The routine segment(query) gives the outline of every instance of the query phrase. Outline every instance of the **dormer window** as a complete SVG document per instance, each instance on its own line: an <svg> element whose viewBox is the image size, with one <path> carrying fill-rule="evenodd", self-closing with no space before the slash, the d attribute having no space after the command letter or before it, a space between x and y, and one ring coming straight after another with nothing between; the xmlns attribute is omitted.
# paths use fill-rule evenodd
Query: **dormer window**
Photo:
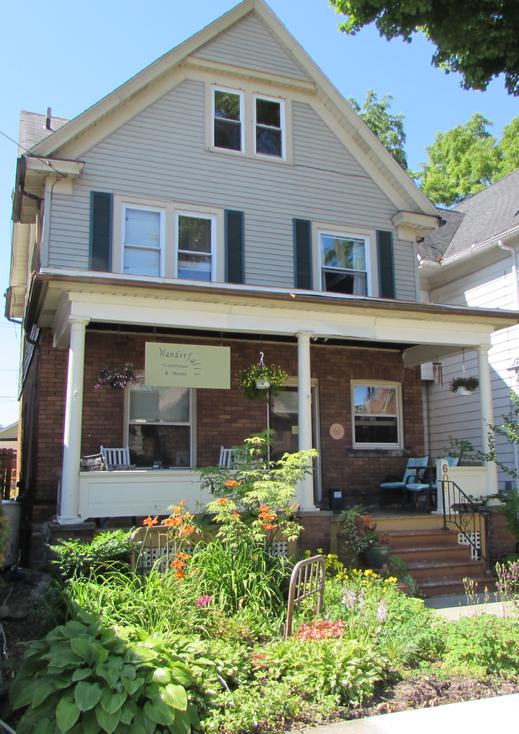
<svg viewBox="0 0 519 734"><path fill-rule="evenodd" d="M282 100L263 97L255 97L255 150L256 154L270 156L280 158L285 158L284 128L284 105Z"/></svg>
<svg viewBox="0 0 519 734"><path fill-rule="evenodd" d="M243 93L237 91L215 88L213 92L213 143L214 147L239 152L243 152L244 148L243 135Z"/></svg>

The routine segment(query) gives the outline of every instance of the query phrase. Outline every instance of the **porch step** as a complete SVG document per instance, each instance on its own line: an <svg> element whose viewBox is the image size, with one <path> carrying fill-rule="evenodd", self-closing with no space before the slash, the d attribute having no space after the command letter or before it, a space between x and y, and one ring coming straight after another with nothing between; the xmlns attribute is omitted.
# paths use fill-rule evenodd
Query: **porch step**
<svg viewBox="0 0 519 734"><path fill-rule="evenodd" d="M459 594L463 594L465 590L462 579L458 579L451 577L438 577L436 578L419 582L419 588L424 597L441 596ZM471 574L470 577L477 583L479 592L483 592L486 586L489 592L495 590L495 583L493 577L489 575L475 576Z"/></svg>
<svg viewBox="0 0 519 734"><path fill-rule="evenodd" d="M409 530L398 530L389 531L385 534L388 538L389 545L393 548L407 547L411 545L416 545L415 541L420 540L419 544L434 545L457 545L458 541L458 532L451 530L445 530L442 528L427 528L429 529Z"/></svg>
<svg viewBox="0 0 519 734"><path fill-rule="evenodd" d="M398 556L409 565L414 561L436 560L441 561L462 562L466 560L470 560L470 551L468 547L460 545L455 546L447 545L414 545L414 546L394 548L390 546L392 554Z"/></svg>
<svg viewBox="0 0 519 734"><path fill-rule="evenodd" d="M466 560L462 561L450 561L446 560L436 561L427 560L425 561L417 561L408 563L409 572L418 583L440 577L446 577L460 579L467 577L484 576L485 572L485 565L483 561Z"/></svg>

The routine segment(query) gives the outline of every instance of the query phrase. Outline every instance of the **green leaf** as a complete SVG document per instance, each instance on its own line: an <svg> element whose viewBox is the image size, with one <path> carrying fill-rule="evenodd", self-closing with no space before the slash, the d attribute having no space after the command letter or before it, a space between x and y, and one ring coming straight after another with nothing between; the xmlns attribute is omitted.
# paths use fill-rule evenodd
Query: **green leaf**
<svg viewBox="0 0 519 734"><path fill-rule="evenodd" d="M144 706L144 712L153 723L169 726L174 722L175 716L174 712L166 704L158 702L147 701Z"/></svg>
<svg viewBox="0 0 519 734"><path fill-rule="evenodd" d="M122 676L121 681L124 688L131 697L143 686L145 682L143 678L138 677L133 680L123 677Z"/></svg>
<svg viewBox="0 0 519 734"><path fill-rule="evenodd" d="M177 711L175 715L174 730L175 734L191 734L191 725L190 718L186 712L182 711Z"/></svg>
<svg viewBox="0 0 519 734"><path fill-rule="evenodd" d="M77 668L73 673L71 679L74 683L75 682L86 679L93 674L93 670L86 668Z"/></svg>
<svg viewBox="0 0 519 734"><path fill-rule="evenodd" d="M125 676L131 680L135 680L137 673L135 667L132 665L125 664L122 669L121 674Z"/></svg>
<svg viewBox="0 0 519 734"><path fill-rule="evenodd" d="M133 720L135 715L137 714L138 708L135 702L128 699L121 711L121 723L129 725L131 724Z"/></svg>
<svg viewBox="0 0 519 734"><path fill-rule="evenodd" d="M56 708L56 722L59 730L62 734L66 734L74 725L77 721L80 715L80 711L74 701L71 697L67 697L61 699Z"/></svg>
<svg viewBox="0 0 519 734"><path fill-rule="evenodd" d="M186 711L188 701L186 692L183 686L171 684L168 684L161 692L161 700L168 706L182 711Z"/></svg>
<svg viewBox="0 0 519 734"><path fill-rule="evenodd" d="M98 734L100 731L100 727L97 721L96 714L94 710L89 711L84 713L81 720L82 725L84 734Z"/></svg>
<svg viewBox="0 0 519 734"><path fill-rule="evenodd" d="M101 707L96 708L96 717L99 724L102 730L108 734L112 734L117 728L120 721L120 710L113 713L109 713Z"/></svg>
<svg viewBox="0 0 519 734"><path fill-rule="evenodd" d="M112 714L119 710L123 705L127 698L127 693L123 691L121 692L114 692L110 690L104 690L101 697L101 705L107 713Z"/></svg>
<svg viewBox="0 0 519 734"><path fill-rule="evenodd" d="M74 692L74 699L78 707L82 711L87 711L95 707L99 701L103 692L101 686L97 683L91 683L84 681L77 682Z"/></svg>
<svg viewBox="0 0 519 734"><path fill-rule="evenodd" d="M32 703L36 691L39 684L38 678L33 681L28 681L24 678L18 678L11 684L10 691L11 705L13 709L21 708Z"/></svg>
<svg viewBox="0 0 519 734"><path fill-rule="evenodd" d="M184 664L179 662L171 666L170 670L176 682L186 687L192 685L194 680L191 672L189 667Z"/></svg>
<svg viewBox="0 0 519 734"><path fill-rule="evenodd" d="M133 655L138 659L144 661L149 661L153 660L157 658L157 654L154 650L144 646L140 645L135 645L132 649Z"/></svg>
<svg viewBox="0 0 519 734"><path fill-rule="evenodd" d="M75 637L70 640L70 647L73 652L78 655L90 665L92 665L95 661L95 649L91 642L86 637Z"/></svg>
<svg viewBox="0 0 519 734"><path fill-rule="evenodd" d="M35 708L45 701L50 695L56 692L55 682L51 680L45 679L39 680L33 682L37 682L36 689L33 696L32 701L32 707Z"/></svg>
<svg viewBox="0 0 519 734"><path fill-rule="evenodd" d="M169 683L171 680L171 675L170 671L165 668L156 668L153 673L152 677L152 681L163 685Z"/></svg>

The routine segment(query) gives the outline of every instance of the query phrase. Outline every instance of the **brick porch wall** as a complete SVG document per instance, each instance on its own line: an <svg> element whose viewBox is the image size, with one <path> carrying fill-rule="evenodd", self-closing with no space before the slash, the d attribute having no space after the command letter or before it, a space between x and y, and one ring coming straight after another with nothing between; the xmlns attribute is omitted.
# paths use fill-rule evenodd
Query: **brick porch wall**
<svg viewBox="0 0 519 734"><path fill-rule="evenodd" d="M323 497L331 487L345 488L352 503L377 501L379 483L389 475L401 475L406 455L422 455L424 447L420 374L417 369L403 370L398 352L322 345L311 347L312 377L317 378L319 387L319 414ZM94 390L97 372L103 367L115 367L131 361L139 371L144 369L144 343L150 341L224 345L231 347L231 390L197 390L197 464L202 467L218 462L220 446L238 445L248 434L265 429L265 405L245 399L238 386L237 371L258 360L259 351L264 351L266 364L274 362L282 365L291 376L297 376L297 348L295 344L250 342L177 336L129 335L109 334L87 330L85 366L82 454L97 453L100 445L121 446L124 440L124 392L110 389ZM37 401L37 447L31 488L32 502L37 504L35 521L48 519L55 511L57 487L61 469L67 352L53 349L49 330L41 330ZM403 452L359 451L351 449L352 439L350 381L355 379L377 379L403 382L404 429L405 447ZM344 425L345 435L340 441L330 438L329 429L334 422Z"/></svg>

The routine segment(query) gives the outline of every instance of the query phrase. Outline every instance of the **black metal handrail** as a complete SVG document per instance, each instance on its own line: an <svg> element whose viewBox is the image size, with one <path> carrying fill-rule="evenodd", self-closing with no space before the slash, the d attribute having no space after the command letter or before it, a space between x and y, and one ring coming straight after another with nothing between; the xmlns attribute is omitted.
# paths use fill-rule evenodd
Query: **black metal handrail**
<svg viewBox="0 0 519 734"><path fill-rule="evenodd" d="M474 551L474 555L487 562L486 556L483 552L485 528L485 514L481 511L482 505L476 502L470 497L454 482L450 480L440 480L440 484L443 497L443 529L448 529L449 524L454 525ZM479 544L477 539L479 534Z"/></svg>

